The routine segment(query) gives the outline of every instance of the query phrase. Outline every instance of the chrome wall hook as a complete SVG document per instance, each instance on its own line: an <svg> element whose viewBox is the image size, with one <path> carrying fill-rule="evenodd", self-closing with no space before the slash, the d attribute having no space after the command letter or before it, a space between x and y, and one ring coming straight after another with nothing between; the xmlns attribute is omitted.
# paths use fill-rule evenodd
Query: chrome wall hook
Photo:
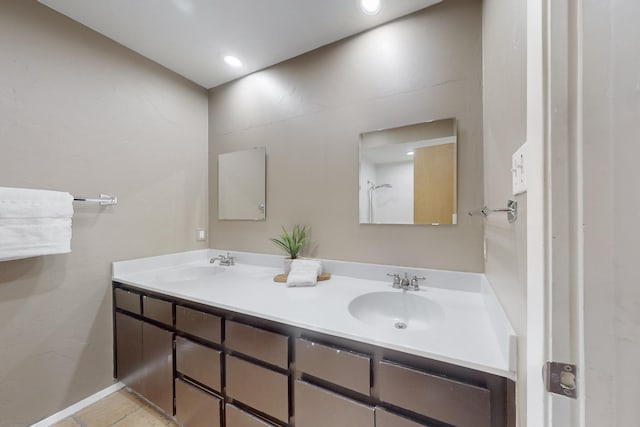
<svg viewBox="0 0 640 427"><path fill-rule="evenodd" d="M507 218L509 223L513 223L517 220L518 214L517 202L512 200L508 200L506 208L492 209L485 206L481 209L472 210L467 213L471 216L482 215L486 217L493 213L498 212L507 212Z"/></svg>

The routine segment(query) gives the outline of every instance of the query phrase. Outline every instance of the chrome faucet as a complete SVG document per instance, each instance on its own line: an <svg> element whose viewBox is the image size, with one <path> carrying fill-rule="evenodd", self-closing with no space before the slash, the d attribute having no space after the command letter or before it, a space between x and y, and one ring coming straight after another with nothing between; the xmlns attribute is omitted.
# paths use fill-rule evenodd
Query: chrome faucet
<svg viewBox="0 0 640 427"><path fill-rule="evenodd" d="M228 251L226 255L219 255L215 257L210 259L210 263L213 264L217 260L219 261L219 265L224 266L231 266L235 265L235 260L233 256L232 257Z"/></svg>
<svg viewBox="0 0 640 427"><path fill-rule="evenodd" d="M396 273L387 273L387 276L393 277L393 288L398 289L408 290L412 290L416 291L420 289L419 281L427 279L424 277L415 275L410 278L406 272L404 275L404 277L400 278L400 274Z"/></svg>

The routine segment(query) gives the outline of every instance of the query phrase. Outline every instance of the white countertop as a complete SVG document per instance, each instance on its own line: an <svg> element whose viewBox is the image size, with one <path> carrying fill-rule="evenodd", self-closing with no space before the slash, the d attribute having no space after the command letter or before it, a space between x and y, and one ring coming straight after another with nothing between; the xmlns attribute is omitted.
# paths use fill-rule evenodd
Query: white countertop
<svg viewBox="0 0 640 427"><path fill-rule="evenodd" d="M238 252L232 252L236 259L236 266L222 267L224 271L203 278L201 273L212 267L209 263L210 258L225 251L211 249L113 263L113 280L148 290L208 305L299 327L450 363L510 378L515 380L515 335L484 275L480 274L409 268L323 260L325 271L332 273L332 278L313 287L289 288L283 283L273 283L273 277L282 272L282 257ZM374 327L352 316L347 307L354 298L364 294L379 291L398 292L409 292L429 299L442 307L442 317L426 330L399 330L392 327ZM419 291L393 290L385 272L395 272L424 275L428 278Z"/></svg>

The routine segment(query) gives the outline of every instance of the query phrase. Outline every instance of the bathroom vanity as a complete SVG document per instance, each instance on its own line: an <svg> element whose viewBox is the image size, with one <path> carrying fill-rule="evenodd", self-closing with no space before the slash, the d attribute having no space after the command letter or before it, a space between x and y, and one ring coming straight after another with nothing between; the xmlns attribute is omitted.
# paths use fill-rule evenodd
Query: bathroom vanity
<svg viewBox="0 0 640 427"><path fill-rule="evenodd" d="M288 288L271 280L280 270L270 265L281 258L252 254L239 254L236 267L211 266L207 260L218 253L212 250L115 263L113 281L114 321L114 376L185 426L402 427L437 426L484 427L515 426L515 389L512 353L513 334L508 325L495 325L504 313L496 313L479 285L475 290L465 289L470 283L442 283L466 273L423 271L428 277L419 297L429 301L436 312L432 317L418 318L381 314L376 300L408 298L407 313L414 298L405 291L392 289L389 282L369 280L392 267L325 261L325 270L335 273L332 279L313 288ZM374 293L381 296L363 300L373 308L370 313L352 303ZM385 323L394 316L405 324L404 330ZM468 320L463 312L475 319L475 323L460 327ZM339 275L335 272L353 273L359 277Z"/></svg>

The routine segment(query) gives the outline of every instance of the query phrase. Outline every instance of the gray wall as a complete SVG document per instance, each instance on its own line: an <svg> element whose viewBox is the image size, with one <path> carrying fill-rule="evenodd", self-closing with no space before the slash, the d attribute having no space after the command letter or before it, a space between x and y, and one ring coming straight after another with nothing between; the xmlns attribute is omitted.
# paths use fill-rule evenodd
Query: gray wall
<svg viewBox="0 0 640 427"><path fill-rule="evenodd" d="M485 272L519 337L519 373L526 373L526 310L527 306L526 233L526 194L513 197L511 186L511 156L526 139L526 0L485 0L483 4L484 58L484 68L483 72L484 86L483 96L484 100L484 191L486 203L489 207L504 207L509 199L515 199L519 205L519 219L510 225L503 214L495 214L487 217L485 230L486 248ZM524 421L526 382L522 375L518 383L518 405L520 421Z"/></svg>
<svg viewBox="0 0 640 427"><path fill-rule="evenodd" d="M482 219L467 217L466 211L481 206L483 201L482 132L482 51L481 2L477 0L445 2L395 22L293 59L210 91L209 101L210 133L210 227L212 247L270 253L280 253L267 238L277 235L282 225L288 228L297 223L310 226L315 244L308 255L335 259L469 271L483 271L482 246ZM459 222L457 226L388 226L358 224L358 145L361 132L450 117L458 118ZM219 221L217 217L217 154L256 146L267 146L267 221L261 222Z"/></svg>
<svg viewBox="0 0 640 427"><path fill-rule="evenodd" d="M88 196L103 192L117 194L121 204L111 208L76 204L73 225L72 253L0 263L0 426L26 426L92 394L112 383L110 263L115 260L207 247L195 242L195 228L207 224L207 92L191 83L33 1L7 0L0 2L0 185L55 189Z"/></svg>
<svg viewBox="0 0 640 427"><path fill-rule="evenodd" d="M588 427L605 425L614 427L635 426L640 418L637 387L640 380L640 289L638 277L640 230L638 223L640 208L640 169L637 164L640 157L639 137L640 133L640 50L637 45L640 38L640 3L635 0L623 0L612 2L584 1L582 18L584 27L583 72L584 116L583 120L584 192L584 305L586 397L585 411Z"/></svg>

